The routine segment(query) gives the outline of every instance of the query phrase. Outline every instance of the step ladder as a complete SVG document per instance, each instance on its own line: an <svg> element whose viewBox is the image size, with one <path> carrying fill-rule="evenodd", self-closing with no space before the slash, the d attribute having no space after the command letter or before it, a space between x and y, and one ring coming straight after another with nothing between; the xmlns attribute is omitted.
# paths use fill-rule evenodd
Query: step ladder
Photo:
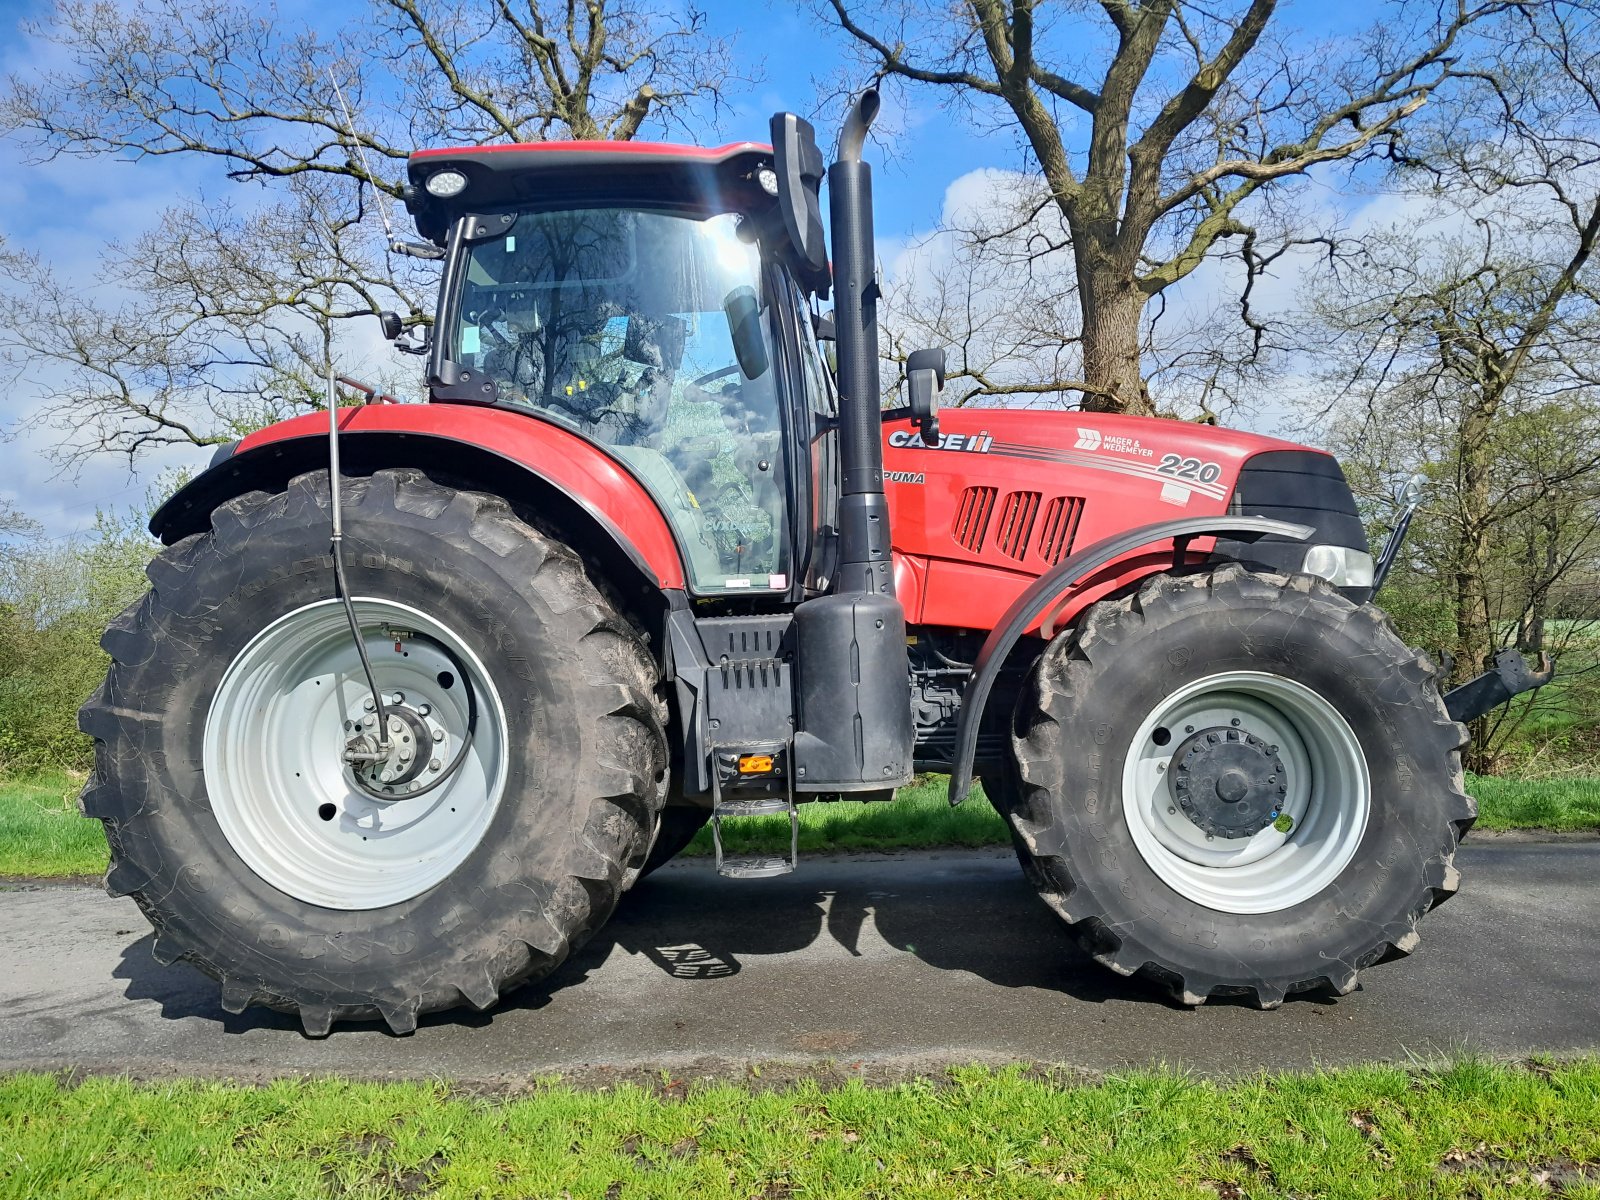
<svg viewBox="0 0 1600 1200"><path fill-rule="evenodd" d="M790 873L796 869L798 854L798 812L794 802L791 772L784 770L784 794L726 795L714 772L714 801L711 820L717 873L726 877L740 879L770 878ZM733 820L787 813L790 825L790 844L788 854L729 855L724 852L720 823L725 819Z"/></svg>

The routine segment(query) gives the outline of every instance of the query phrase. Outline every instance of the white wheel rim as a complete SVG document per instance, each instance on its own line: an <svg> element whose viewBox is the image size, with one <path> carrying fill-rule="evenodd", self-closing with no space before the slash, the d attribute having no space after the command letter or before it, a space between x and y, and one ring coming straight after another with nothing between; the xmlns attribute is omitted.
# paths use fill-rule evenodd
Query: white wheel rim
<svg viewBox="0 0 1600 1200"><path fill-rule="evenodd" d="M207 791L217 821L232 848L258 876L281 891L312 904L347 911L384 907L418 896L451 875L480 843L495 815L504 788L508 737L504 708L481 661L450 628L414 608L387 599L355 598L355 605L378 686L387 697L400 693L411 708L426 705L433 728L443 735L435 757L443 774L461 752L468 725L467 688L455 677L464 667L477 705L476 725L464 760L442 785L414 799L376 800L358 789L342 756L350 722L360 723L370 696L342 605L336 600L321 601L286 614L258 633L227 668L207 715L203 760Z"/></svg>
<svg viewBox="0 0 1600 1200"><path fill-rule="evenodd" d="M1163 882L1183 896L1212 909L1244 915L1280 911L1305 901L1332 884L1356 854L1371 812L1371 786L1365 758L1350 725L1323 697L1296 681L1264 672L1230 672L1194 681L1166 698L1141 724L1130 747L1123 771L1123 806L1130 834L1146 863ZM1249 838L1208 837L1175 803L1168 778L1174 768L1173 754L1191 733L1213 727L1237 728L1275 747L1287 771L1287 792L1280 810L1294 822L1286 833L1271 823Z"/></svg>

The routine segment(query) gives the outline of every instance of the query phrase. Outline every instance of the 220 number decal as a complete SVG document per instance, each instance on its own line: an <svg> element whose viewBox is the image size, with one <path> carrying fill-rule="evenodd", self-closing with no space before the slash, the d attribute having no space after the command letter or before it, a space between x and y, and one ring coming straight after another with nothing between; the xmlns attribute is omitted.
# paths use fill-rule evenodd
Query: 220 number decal
<svg viewBox="0 0 1600 1200"><path fill-rule="evenodd" d="M1158 471L1183 479L1188 479L1206 483L1214 482L1220 477L1222 470L1219 464L1173 454L1165 454L1158 465Z"/></svg>

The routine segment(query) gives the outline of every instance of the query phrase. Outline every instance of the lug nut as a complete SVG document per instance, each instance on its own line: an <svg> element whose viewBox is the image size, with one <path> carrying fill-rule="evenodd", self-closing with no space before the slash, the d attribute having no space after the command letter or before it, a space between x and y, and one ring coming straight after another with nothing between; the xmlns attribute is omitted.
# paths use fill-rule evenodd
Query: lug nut
<svg viewBox="0 0 1600 1200"><path fill-rule="evenodd" d="M435 739L441 739L445 736L444 732L441 728L434 726L430 726L430 735Z"/></svg>
<svg viewBox="0 0 1600 1200"><path fill-rule="evenodd" d="M374 712L376 707L375 701L370 697L363 702L364 711L370 712Z"/></svg>
<svg viewBox="0 0 1600 1200"><path fill-rule="evenodd" d="M1231 724L1234 728L1240 726L1241 722L1240 718L1235 718L1231 719Z"/></svg>
<svg viewBox="0 0 1600 1200"><path fill-rule="evenodd" d="M430 761L428 769L433 772L436 772L442 769L442 762L436 758Z"/></svg>
<svg viewBox="0 0 1600 1200"><path fill-rule="evenodd" d="M426 717L430 715L432 710L431 705L423 704L417 708L418 716Z"/></svg>
<svg viewBox="0 0 1600 1200"><path fill-rule="evenodd" d="M390 702L396 705L404 704L404 697L403 693L397 691Z"/></svg>

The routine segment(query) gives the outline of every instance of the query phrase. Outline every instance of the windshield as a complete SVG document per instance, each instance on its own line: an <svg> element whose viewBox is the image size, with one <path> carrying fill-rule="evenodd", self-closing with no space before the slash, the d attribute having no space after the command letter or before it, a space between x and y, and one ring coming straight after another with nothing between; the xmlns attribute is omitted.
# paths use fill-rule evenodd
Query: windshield
<svg viewBox="0 0 1600 1200"><path fill-rule="evenodd" d="M787 587L789 570L776 370L757 248L741 235L740 219L732 213L704 218L629 209L591 209L520 214L505 237L470 245L449 357L496 380L501 402L528 406L606 446L649 487L678 531L695 591Z"/></svg>

